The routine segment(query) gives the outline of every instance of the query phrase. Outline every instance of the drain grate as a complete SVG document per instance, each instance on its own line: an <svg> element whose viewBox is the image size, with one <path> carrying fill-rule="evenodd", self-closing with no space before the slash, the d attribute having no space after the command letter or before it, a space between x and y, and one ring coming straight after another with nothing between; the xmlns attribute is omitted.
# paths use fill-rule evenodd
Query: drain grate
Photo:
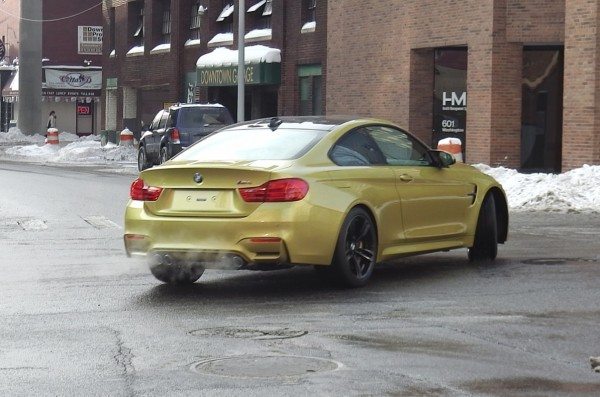
<svg viewBox="0 0 600 397"><path fill-rule="evenodd" d="M244 355L242 356L233 356L217 358L203 361L192 364L190 369L195 373L241 378L260 378L265 379L272 378L295 377L336 370L344 366L340 363L332 360L314 357L305 356L283 355Z"/></svg>
<svg viewBox="0 0 600 397"><path fill-rule="evenodd" d="M222 327L215 327L190 331L189 333L196 336L215 336L231 338L262 340L283 339L297 338L308 334L308 331L302 331L285 328L258 328L254 329L248 328Z"/></svg>

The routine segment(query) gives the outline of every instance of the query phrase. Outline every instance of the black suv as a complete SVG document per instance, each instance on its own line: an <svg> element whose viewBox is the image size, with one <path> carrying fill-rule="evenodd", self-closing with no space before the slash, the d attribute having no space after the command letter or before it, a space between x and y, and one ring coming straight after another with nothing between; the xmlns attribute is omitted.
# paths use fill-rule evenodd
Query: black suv
<svg viewBox="0 0 600 397"><path fill-rule="evenodd" d="M146 131L143 132L139 143L138 156L138 169L141 171L154 165L163 163L179 152L205 136L225 126L234 123L231 115L225 107L219 104L177 104L166 110L159 111Z"/></svg>

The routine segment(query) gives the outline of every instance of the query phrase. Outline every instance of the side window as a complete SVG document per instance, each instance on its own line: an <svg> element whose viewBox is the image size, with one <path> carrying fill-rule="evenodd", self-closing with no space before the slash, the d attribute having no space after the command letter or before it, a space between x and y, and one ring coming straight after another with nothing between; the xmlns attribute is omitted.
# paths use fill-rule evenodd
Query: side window
<svg viewBox="0 0 600 397"><path fill-rule="evenodd" d="M378 146L369 134L367 130L363 128L359 128L350 132L342 137L333 147L330 153L331 160L336 164L342 166L359 166L382 165L386 164L384 154L379 150Z"/></svg>
<svg viewBox="0 0 600 397"><path fill-rule="evenodd" d="M159 123L163 112L161 111L157 113L157 114L150 125L149 128L150 131L156 131L158 128Z"/></svg>
<svg viewBox="0 0 600 397"><path fill-rule="evenodd" d="M370 135L377 144L384 156L387 164L392 165L426 166L431 165L427 147L406 132L389 127L383 126L366 127Z"/></svg>
<svg viewBox="0 0 600 397"><path fill-rule="evenodd" d="M169 116L166 123L166 128L174 127L174 120L176 120L178 112L176 110L170 112L166 112Z"/></svg>
<svg viewBox="0 0 600 397"><path fill-rule="evenodd" d="M167 111L163 111L162 114L160 121L159 127L157 128L161 129L164 129L169 115L169 112Z"/></svg>

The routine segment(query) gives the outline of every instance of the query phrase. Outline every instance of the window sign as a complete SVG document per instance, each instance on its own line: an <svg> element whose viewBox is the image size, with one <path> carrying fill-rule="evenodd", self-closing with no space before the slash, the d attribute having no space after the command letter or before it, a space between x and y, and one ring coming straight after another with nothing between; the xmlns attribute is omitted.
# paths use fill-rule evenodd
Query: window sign
<svg viewBox="0 0 600 397"><path fill-rule="evenodd" d="M78 26L78 54L85 55L102 55L103 26Z"/></svg>
<svg viewBox="0 0 600 397"><path fill-rule="evenodd" d="M433 137L433 145L436 146L438 141L445 138L457 138L461 140L463 151L465 147L467 103L467 66L468 56L466 48L448 48L435 50L434 71L434 104Z"/></svg>

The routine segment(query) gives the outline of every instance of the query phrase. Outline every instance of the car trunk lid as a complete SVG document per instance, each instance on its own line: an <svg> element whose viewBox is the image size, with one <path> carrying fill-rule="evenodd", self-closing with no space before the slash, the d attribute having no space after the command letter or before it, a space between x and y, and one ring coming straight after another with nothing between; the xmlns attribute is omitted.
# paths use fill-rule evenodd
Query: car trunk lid
<svg viewBox="0 0 600 397"><path fill-rule="evenodd" d="M140 176L148 186L160 186L163 190L158 200L153 202L145 202L146 207L152 214L160 216L235 217L245 217L252 213L261 203L248 203L243 200L238 192L239 188L260 186L269 180L271 175L271 169L245 166L238 163L236 164L191 164L184 166L164 166L144 171Z"/></svg>

